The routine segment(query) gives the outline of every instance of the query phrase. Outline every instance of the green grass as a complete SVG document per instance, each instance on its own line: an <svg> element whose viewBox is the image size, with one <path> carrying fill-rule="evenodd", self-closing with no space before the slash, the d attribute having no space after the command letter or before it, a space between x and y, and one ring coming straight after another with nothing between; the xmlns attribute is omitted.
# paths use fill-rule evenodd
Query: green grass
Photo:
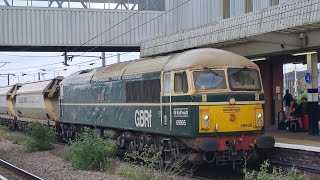
<svg viewBox="0 0 320 180"><path fill-rule="evenodd" d="M26 143L26 147L29 152L40 151L49 150L53 148L53 143L56 142L56 133L51 129L47 126L43 124L37 122L33 122L27 125L27 133L29 136L29 137Z"/></svg>
<svg viewBox="0 0 320 180"><path fill-rule="evenodd" d="M0 140L7 138L6 137L7 131L8 131L8 127L1 125L0 126Z"/></svg>
<svg viewBox="0 0 320 180"><path fill-rule="evenodd" d="M117 174L125 178L125 179L132 180L151 180L154 173L153 169L151 169L145 166L136 166L130 165L132 166L126 165L122 165L116 169L116 174Z"/></svg>
<svg viewBox="0 0 320 180"><path fill-rule="evenodd" d="M24 134L22 134L15 132L10 132L8 127L6 126L0 125L0 140L8 140L12 142L13 144L17 144L22 145L26 144L27 138Z"/></svg>
<svg viewBox="0 0 320 180"><path fill-rule="evenodd" d="M6 139L12 142L13 144L26 145L28 138L22 134L14 133L11 134L6 137Z"/></svg>
<svg viewBox="0 0 320 180"><path fill-rule="evenodd" d="M74 168L80 170L93 170L108 171L112 169L113 161L112 157L114 156L115 146L107 140L103 139L99 137L96 137L92 130L86 129L82 135L76 140L72 142L68 148L67 153L66 160L69 160Z"/></svg>

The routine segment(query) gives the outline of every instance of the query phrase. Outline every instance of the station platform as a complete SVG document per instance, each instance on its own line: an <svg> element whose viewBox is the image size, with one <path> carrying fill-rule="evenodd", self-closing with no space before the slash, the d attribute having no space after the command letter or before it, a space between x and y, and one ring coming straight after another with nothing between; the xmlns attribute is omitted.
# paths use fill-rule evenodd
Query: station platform
<svg viewBox="0 0 320 180"><path fill-rule="evenodd" d="M275 147L289 149L294 149L307 151L316 152L320 152L320 136L312 136L307 133L309 132L292 132L285 130L281 130L277 129L277 125L275 125L265 129L265 135L272 136L276 139Z"/></svg>

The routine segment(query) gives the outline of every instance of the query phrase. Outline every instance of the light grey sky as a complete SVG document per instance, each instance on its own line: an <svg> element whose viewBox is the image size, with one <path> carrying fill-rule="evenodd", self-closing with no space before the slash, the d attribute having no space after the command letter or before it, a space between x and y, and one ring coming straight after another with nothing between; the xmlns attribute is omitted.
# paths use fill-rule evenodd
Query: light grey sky
<svg viewBox="0 0 320 180"><path fill-rule="evenodd" d="M99 56L97 57L74 57L73 61L69 62L70 66L65 66L61 63L64 61L64 57L62 56L63 52L47 52L43 53L37 52L0 52L0 62L11 62L1 67L4 63L0 63L0 74L15 74L15 76L10 75L10 85L18 83L18 78L20 83L31 81L38 80L38 72L44 75L41 76L41 80L46 79L50 79L58 75L62 76L66 76L77 71L96 67L100 67L102 63L101 59L97 59L102 55L98 52L92 52L83 54L83 56ZM123 61L131 60L139 58L140 54L136 52L128 53L120 52L120 60ZM106 52L106 64L112 64L117 62L117 58L115 55L118 53L112 53ZM7 86L7 75L0 75L0 86ZM78 52L73 52L75 53L70 53L70 55L82 54ZM93 66L89 64L94 63ZM115 56L113 57L107 57L109 56ZM27 74L23 76L23 74Z"/></svg>
<svg viewBox="0 0 320 180"><path fill-rule="evenodd" d="M302 71L307 70L307 64L303 65L304 64L294 64L290 63L288 64L284 64L283 68L284 72L285 73L293 71L296 69L298 71Z"/></svg>

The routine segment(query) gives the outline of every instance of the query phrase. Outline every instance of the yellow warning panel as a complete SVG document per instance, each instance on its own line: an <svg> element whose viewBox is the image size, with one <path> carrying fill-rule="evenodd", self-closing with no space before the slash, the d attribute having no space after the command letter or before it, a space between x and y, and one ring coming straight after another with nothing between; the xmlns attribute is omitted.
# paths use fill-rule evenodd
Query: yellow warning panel
<svg viewBox="0 0 320 180"><path fill-rule="evenodd" d="M247 131L251 131L260 130L264 124L264 118L262 106L261 104L255 104L251 105L227 105L203 106L199 106L199 133L220 132L228 132Z"/></svg>

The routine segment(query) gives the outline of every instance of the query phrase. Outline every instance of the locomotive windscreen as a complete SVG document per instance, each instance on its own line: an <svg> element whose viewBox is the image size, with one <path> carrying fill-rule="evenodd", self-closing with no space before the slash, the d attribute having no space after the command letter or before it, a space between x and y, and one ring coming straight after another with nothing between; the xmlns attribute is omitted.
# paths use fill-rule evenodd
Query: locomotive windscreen
<svg viewBox="0 0 320 180"><path fill-rule="evenodd" d="M250 91L259 91L261 90L261 86L260 77L258 71L254 69L240 68L231 68L229 69L228 70L228 77L231 90L235 90L235 91L239 90Z"/></svg>
<svg viewBox="0 0 320 180"><path fill-rule="evenodd" d="M194 83L196 91L197 90L204 90L221 89L225 89L227 88L226 84L225 75L223 70L210 70L208 71L197 71L193 72Z"/></svg>

